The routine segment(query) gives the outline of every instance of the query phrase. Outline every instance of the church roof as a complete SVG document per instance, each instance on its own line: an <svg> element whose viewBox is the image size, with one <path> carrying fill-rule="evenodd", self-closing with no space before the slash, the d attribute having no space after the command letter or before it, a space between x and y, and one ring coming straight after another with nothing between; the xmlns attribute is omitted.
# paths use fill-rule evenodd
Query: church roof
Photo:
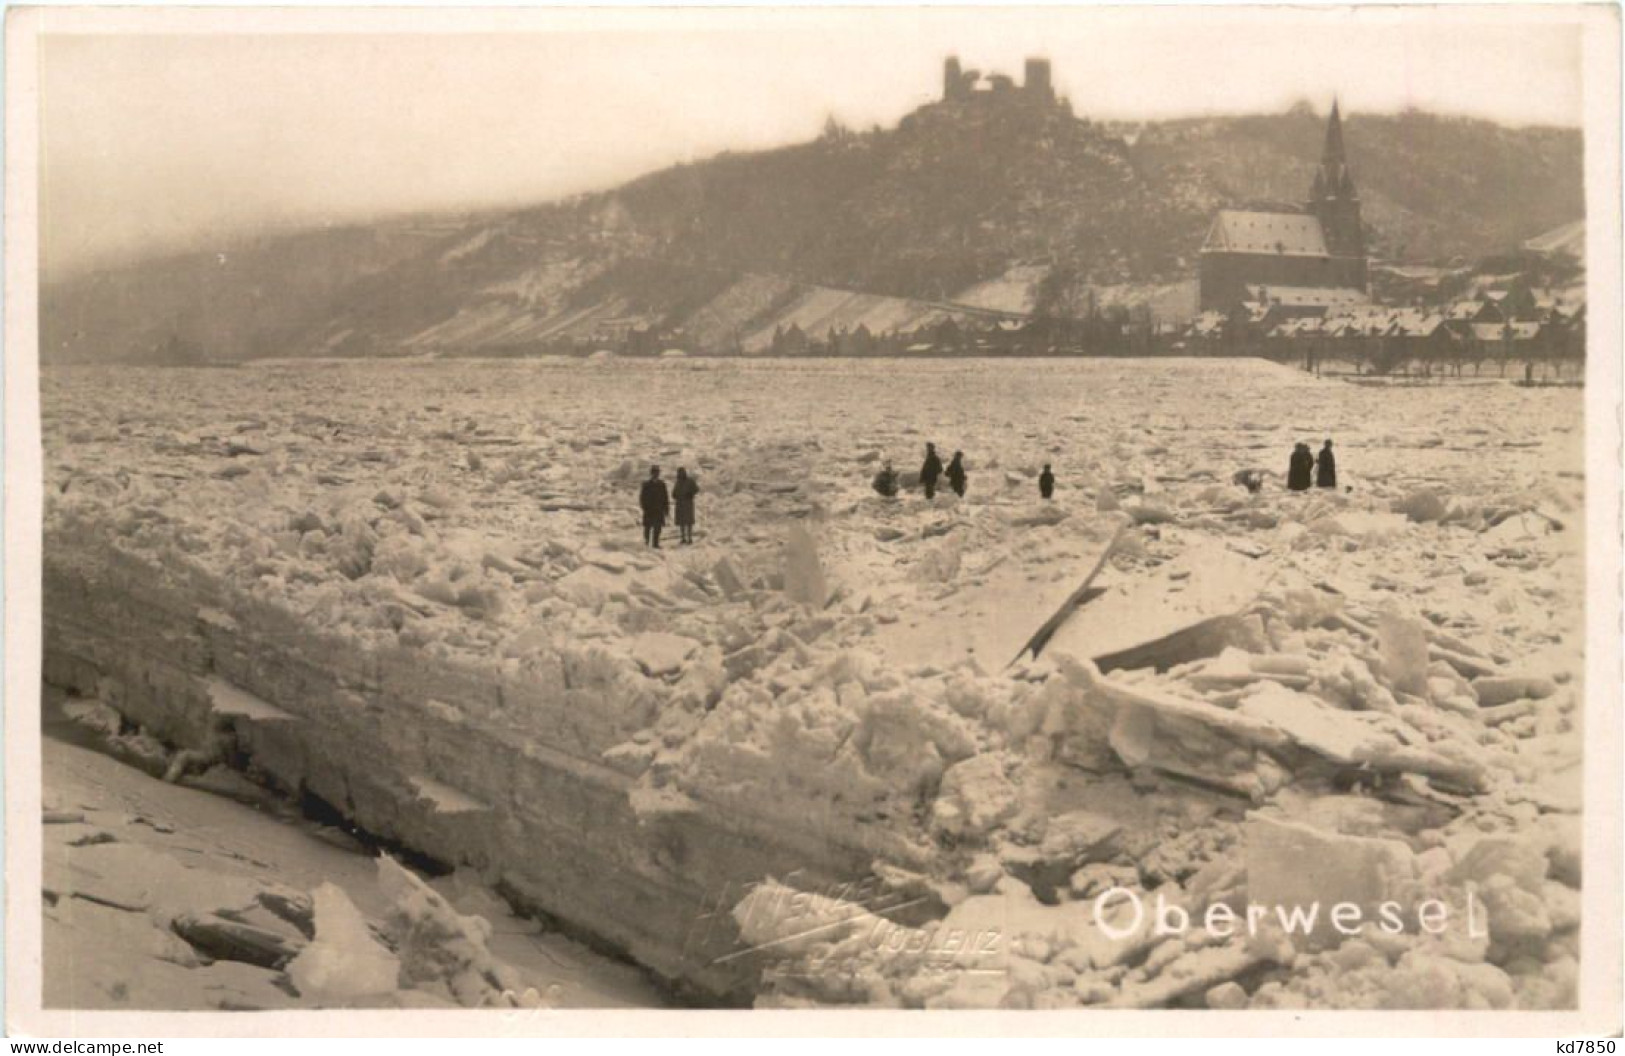
<svg viewBox="0 0 1625 1056"><path fill-rule="evenodd" d="M1369 299L1362 290L1342 287L1314 287L1256 284L1247 284L1248 299L1255 302L1266 301L1288 307L1320 306L1337 307L1367 303Z"/></svg>
<svg viewBox="0 0 1625 1056"><path fill-rule="evenodd" d="M1308 214L1227 210L1221 210L1216 217L1201 251L1325 257L1328 252L1319 218Z"/></svg>

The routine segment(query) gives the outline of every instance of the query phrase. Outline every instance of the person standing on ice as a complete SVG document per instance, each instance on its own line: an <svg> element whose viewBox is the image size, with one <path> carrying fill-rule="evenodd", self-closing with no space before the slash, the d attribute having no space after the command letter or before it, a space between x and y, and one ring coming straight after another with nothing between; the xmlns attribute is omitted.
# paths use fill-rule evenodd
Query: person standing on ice
<svg viewBox="0 0 1625 1056"><path fill-rule="evenodd" d="M881 470L873 477L872 485L875 491L883 497L891 498L896 496L898 491L898 477L890 461L885 461Z"/></svg>
<svg viewBox="0 0 1625 1056"><path fill-rule="evenodd" d="M1332 449L1332 442L1328 437L1316 461L1316 478L1315 482L1317 487L1335 489L1337 485L1336 478L1336 466L1335 459Z"/></svg>
<svg viewBox="0 0 1625 1056"><path fill-rule="evenodd" d="M963 456L961 451L956 450L947 468L946 473L950 486L957 496L963 497L966 490L966 473L962 463Z"/></svg>
<svg viewBox="0 0 1625 1056"><path fill-rule="evenodd" d="M1311 478L1314 461L1314 457L1307 444L1299 442L1294 448L1289 465L1287 485L1291 491L1307 491L1311 486Z"/></svg>
<svg viewBox="0 0 1625 1056"><path fill-rule="evenodd" d="M679 466L672 489L672 496L675 506L675 522L680 531L680 543L686 545L693 544L693 527L695 519L695 497L699 490L697 483L686 472L685 468Z"/></svg>
<svg viewBox="0 0 1625 1056"><path fill-rule="evenodd" d="M660 466L652 466L649 478L642 485L640 492L640 505L642 512L645 544L656 549L660 547L660 534L665 522L669 508L669 496L667 486L660 478Z"/></svg>
<svg viewBox="0 0 1625 1056"><path fill-rule="evenodd" d="M937 482L943 471L943 466L933 444L928 442L926 446L926 453L920 474L920 481L924 489L925 496L928 500L934 498Z"/></svg>
<svg viewBox="0 0 1625 1056"><path fill-rule="evenodd" d="M1051 499L1054 491L1055 479L1050 464L1045 463L1038 479L1039 490L1042 498L1046 500Z"/></svg>

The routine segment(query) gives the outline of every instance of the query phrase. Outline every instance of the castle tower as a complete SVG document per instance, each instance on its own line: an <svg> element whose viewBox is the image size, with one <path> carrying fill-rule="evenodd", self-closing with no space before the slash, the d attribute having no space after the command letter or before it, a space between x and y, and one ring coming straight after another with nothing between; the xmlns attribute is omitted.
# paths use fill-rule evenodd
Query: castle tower
<svg viewBox="0 0 1625 1056"><path fill-rule="evenodd" d="M1054 95L1052 80L1051 64L1048 59L1029 57L1025 62L1023 89L1032 98L1047 101L1053 101Z"/></svg>
<svg viewBox="0 0 1625 1056"><path fill-rule="evenodd" d="M1339 106L1334 100L1326 132L1321 161L1315 175L1307 205L1308 211L1320 219L1327 248L1332 256L1364 259L1366 254L1359 196L1347 165Z"/></svg>
<svg viewBox="0 0 1625 1056"><path fill-rule="evenodd" d="M963 96L966 84L959 58L955 56L949 56L944 63L943 94L944 100L953 100Z"/></svg>

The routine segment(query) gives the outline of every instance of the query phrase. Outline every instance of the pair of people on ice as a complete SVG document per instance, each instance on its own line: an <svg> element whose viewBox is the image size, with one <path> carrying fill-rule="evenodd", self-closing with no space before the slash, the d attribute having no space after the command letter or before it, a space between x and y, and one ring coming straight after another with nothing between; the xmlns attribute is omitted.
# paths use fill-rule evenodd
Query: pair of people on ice
<svg viewBox="0 0 1625 1056"><path fill-rule="evenodd" d="M641 487L639 500L642 513L644 544L653 548L660 548L660 535L672 506L675 501L675 520L680 532L680 544L692 544L695 515L695 497L699 490L697 483L686 472L685 468L679 466L672 489L668 492L667 485L660 477L660 466L652 466L649 477Z"/></svg>
<svg viewBox="0 0 1625 1056"><path fill-rule="evenodd" d="M956 495L963 497L967 487L968 477L964 467L962 452L956 451L945 469L933 443L927 443L925 458L919 474L919 480L927 499L934 498L939 480L945 476ZM884 497L895 497L899 489L898 477L890 461L886 461L873 479L872 486L877 493Z"/></svg>
<svg viewBox="0 0 1625 1056"><path fill-rule="evenodd" d="M938 480L946 475L950 487L958 497L963 497L967 487L967 476L963 463L963 453L956 450L945 470L933 443L928 442L926 446L926 453L920 474L920 481L927 499L934 498Z"/></svg>
<svg viewBox="0 0 1625 1056"><path fill-rule="evenodd" d="M936 495L936 483L946 476L948 486L954 488L954 494L964 500L968 478L965 472L965 452L954 452L954 460L948 462L945 471L936 451L936 444L925 444L925 465L920 465L920 486L925 488L925 499L934 499ZM892 464L888 460L870 483L877 495L888 498L897 496L897 470L892 470Z"/></svg>
<svg viewBox="0 0 1625 1056"><path fill-rule="evenodd" d="M1290 460L1287 485L1289 489L1295 491L1308 491L1312 485L1324 488L1336 488L1336 467L1331 440L1327 439L1318 457L1312 453L1308 445L1300 442L1295 447Z"/></svg>
<svg viewBox="0 0 1625 1056"><path fill-rule="evenodd" d="M935 451L934 444L928 443L925 462L921 469L920 480L928 499L934 497L937 481L943 476L947 477L951 488L962 498L965 493L968 480L963 464L963 454L957 450L945 470ZM898 476L888 459L873 479L872 487L881 496L889 498L897 495L899 488ZM1045 499L1051 499L1054 490L1055 480L1050 463L1045 463L1038 480L1041 496Z"/></svg>

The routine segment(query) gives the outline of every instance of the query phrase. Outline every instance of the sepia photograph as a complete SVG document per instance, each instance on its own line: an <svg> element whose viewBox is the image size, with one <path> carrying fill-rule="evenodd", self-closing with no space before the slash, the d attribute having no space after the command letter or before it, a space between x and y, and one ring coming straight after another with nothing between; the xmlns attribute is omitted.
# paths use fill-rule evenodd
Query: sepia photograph
<svg viewBox="0 0 1625 1056"><path fill-rule="evenodd" d="M37 1034L337 1031L445 1012L503 1014L509 1031L654 1011L690 1034L719 1014L805 1034L904 1010L929 1034L960 1012L1067 1013L1063 1033L1119 1032L1137 1012L1167 1030L1271 1032L1310 1013L1358 1013L1339 1033L1620 1031L1619 20L1615 6L820 8L425 10L12 8L7 26L7 1027Z"/></svg>

